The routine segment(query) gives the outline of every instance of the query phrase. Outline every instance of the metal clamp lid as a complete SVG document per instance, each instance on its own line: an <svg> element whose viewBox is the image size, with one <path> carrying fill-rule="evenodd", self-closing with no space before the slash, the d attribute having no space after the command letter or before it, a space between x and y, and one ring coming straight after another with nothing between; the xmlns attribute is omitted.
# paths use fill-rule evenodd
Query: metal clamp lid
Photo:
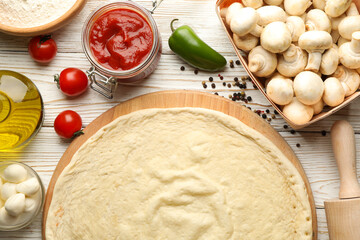
<svg viewBox="0 0 360 240"><path fill-rule="evenodd" d="M106 76L99 72L92 66L87 72L86 70L87 75L91 82L90 84L90 88L104 96L108 98L108 99L112 99L115 92L118 84L117 83L116 78ZM98 79L97 81L96 76L100 77L99 81Z"/></svg>

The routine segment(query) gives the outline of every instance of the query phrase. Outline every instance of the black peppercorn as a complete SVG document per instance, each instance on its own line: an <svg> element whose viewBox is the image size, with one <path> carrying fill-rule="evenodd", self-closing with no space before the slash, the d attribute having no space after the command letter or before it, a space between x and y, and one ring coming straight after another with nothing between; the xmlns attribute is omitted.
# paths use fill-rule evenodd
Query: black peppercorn
<svg viewBox="0 0 360 240"><path fill-rule="evenodd" d="M290 132L291 134L295 134L296 133L295 130L292 129Z"/></svg>
<svg viewBox="0 0 360 240"><path fill-rule="evenodd" d="M298 143L296 145L296 147L300 148L298 147L302 146Z"/></svg>
<svg viewBox="0 0 360 240"><path fill-rule="evenodd" d="M198 72L198 69L195 69L194 71L194 75L195 73L197 76Z"/></svg>
<svg viewBox="0 0 360 240"><path fill-rule="evenodd" d="M181 66L180 70L183 71L185 70L185 67L183 66Z"/></svg>
<svg viewBox="0 0 360 240"><path fill-rule="evenodd" d="M235 65L240 65L240 61L238 60L237 59L235 63L237 64Z"/></svg>
<svg viewBox="0 0 360 240"><path fill-rule="evenodd" d="M212 82L213 81L213 77L209 77L209 81Z"/></svg>
<svg viewBox="0 0 360 240"><path fill-rule="evenodd" d="M262 114L262 118L266 119L267 117L267 115L266 114Z"/></svg>
<svg viewBox="0 0 360 240"><path fill-rule="evenodd" d="M288 128L288 125L284 125L283 128L286 129Z"/></svg>
<svg viewBox="0 0 360 240"><path fill-rule="evenodd" d="M252 97L250 96L248 96L247 99L248 101L252 101Z"/></svg>
<svg viewBox="0 0 360 240"><path fill-rule="evenodd" d="M212 83L211 86L214 90L216 87L215 83Z"/></svg>
<svg viewBox="0 0 360 240"><path fill-rule="evenodd" d="M322 136L326 136L326 131L324 130L321 132Z"/></svg>

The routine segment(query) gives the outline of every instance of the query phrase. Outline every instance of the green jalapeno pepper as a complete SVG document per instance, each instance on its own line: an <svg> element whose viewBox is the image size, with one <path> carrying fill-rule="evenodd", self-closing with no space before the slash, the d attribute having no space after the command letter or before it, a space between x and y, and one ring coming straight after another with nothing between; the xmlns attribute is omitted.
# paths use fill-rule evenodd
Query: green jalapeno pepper
<svg viewBox="0 0 360 240"><path fill-rule="evenodd" d="M174 30L173 23L179 19L173 19L170 25L172 32L173 32L168 41L169 46L171 50L186 62L196 68L207 71L216 71L220 70L224 68L227 62L225 58L221 54L217 52L200 39L193 30L188 25L184 25Z"/></svg>

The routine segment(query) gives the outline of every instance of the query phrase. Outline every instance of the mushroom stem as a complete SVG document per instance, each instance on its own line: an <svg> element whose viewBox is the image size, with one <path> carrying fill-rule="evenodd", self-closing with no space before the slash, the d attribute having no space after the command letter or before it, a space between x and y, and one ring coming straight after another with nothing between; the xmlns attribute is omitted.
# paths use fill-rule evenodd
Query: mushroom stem
<svg viewBox="0 0 360 240"><path fill-rule="evenodd" d="M298 57L297 51L298 51L297 47L296 46L292 44L283 54L283 56L286 62L294 62Z"/></svg>
<svg viewBox="0 0 360 240"><path fill-rule="evenodd" d="M354 34L353 32L352 39L350 44L350 48L351 48L353 52L358 53L360 53L360 32L355 32Z"/></svg>
<svg viewBox="0 0 360 240"><path fill-rule="evenodd" d="M359 12L354 2L352 2L350 6L346 12L346 15L349 16L355 16L359 15Z"/></svg>
<svg viewBox="0 0 360 240"><path fill-rule="evenodd" d="M264 61L265 59L261 56L258 55L256 59L253 59L253 60L249 62L249 68L251 72L256 72L260 70L264 67Z"/></svg>
<svg viewBox="0 0 360 240"><path fill-rule="evenodd" d="M263 29L261 26L257 25L256 24L255 28L249 33L256 37L260 37L261 33L262 33Z"/></svg>
<svg viewBox="0 0 360 240"><path fill-rule="evenodd" d="M322 57L322 53L320 52L309 52L308 64L307 65L305 69L306 70L308 70L316 72L319 70L321 62Z"/></svg>

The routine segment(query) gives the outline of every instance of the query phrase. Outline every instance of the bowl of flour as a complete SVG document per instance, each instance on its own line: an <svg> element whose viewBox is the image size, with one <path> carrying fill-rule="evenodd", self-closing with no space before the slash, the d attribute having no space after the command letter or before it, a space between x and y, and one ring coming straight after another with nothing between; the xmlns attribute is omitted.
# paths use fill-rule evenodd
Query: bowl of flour
<svg viewBox="0 0 360 240"><path fill-rule="evenodd" d="M85 4L87 0L0 0L0 31L11 35L28 36L34 36L49 33L58 29L63 26L79 13Z"/></svg>

